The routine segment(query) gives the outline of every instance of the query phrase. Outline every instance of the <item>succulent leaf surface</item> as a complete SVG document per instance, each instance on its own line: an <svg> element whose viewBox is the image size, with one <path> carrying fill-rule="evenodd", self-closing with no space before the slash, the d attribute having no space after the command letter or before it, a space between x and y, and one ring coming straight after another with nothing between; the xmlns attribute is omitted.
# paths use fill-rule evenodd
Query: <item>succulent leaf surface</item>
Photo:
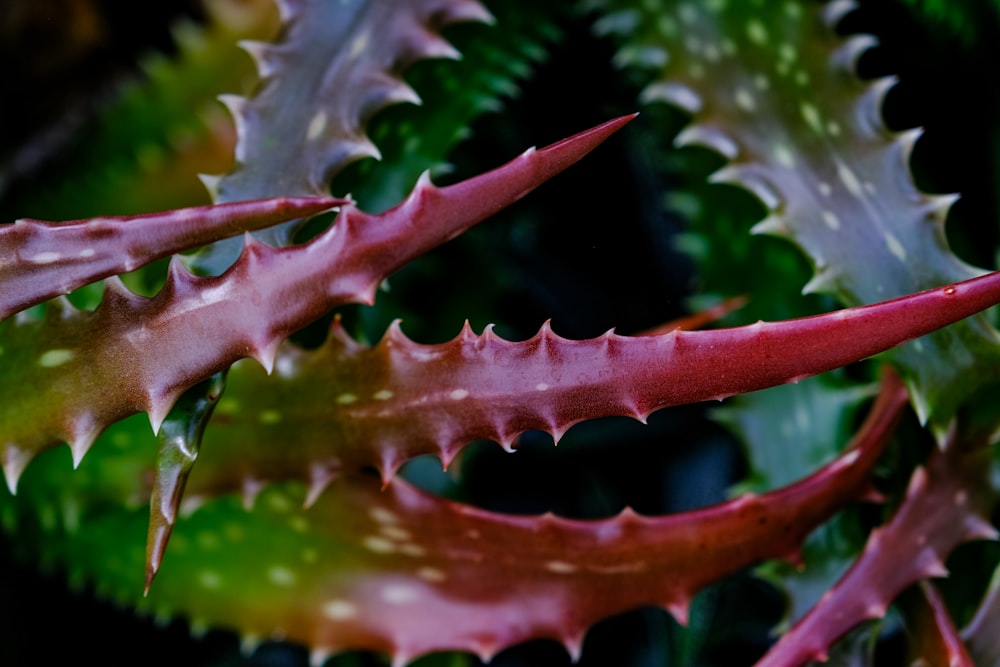
<svg viewBox="0 0 1000 667"><path fill-rule="evenodd" d="M729 163L713 175L713 181L740 185L758 197L769 213L755 230L788 239L800 246L814 264L815 274L804 289L832 294L848 305L868 303L982 273L961 261L948 248L942 223L956 197L921 194L909 176L908 157L920 131L893 134L880 118L883 100L894 79L860 82L855 73L858 58L875 42L870 36L838 37L833 28L856 4L842 1L826 3L768 2L750 12L739 2L680 3L676 15L656 15L653 6L624 3L596 3L615 8L597 24L602 31L622 35L625 43L618 56L621 63L655 71L655 80L644 91L645 102L667 102L693 114L693 122L677 138L678 145L704 145L725 157ZM891 353L890 358L907 381L919 413L942 429L960 403L979 387L996 379L1000 350L996 332L982 316Z"/></svg>

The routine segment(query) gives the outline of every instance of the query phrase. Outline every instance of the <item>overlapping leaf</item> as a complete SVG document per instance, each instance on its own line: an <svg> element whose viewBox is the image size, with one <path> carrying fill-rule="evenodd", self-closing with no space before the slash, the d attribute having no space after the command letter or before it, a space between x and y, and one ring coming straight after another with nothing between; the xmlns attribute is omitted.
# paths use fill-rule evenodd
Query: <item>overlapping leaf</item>
<svg viewBox="0 0 1000 667"><path fill-rule="evenodd" d="M979 271L961 262L947 249L942 222L954 198L925 196L916 189L908 175L909 151L919 132L893 137L880 118L880 106L891 79L865 85L853 73L858 56L873 43L862 35L843 41L832 28L855 5L848 1L831 2L822 7L794 2L772 2L753 5L719 0L703 3L681 2L674 14L662 14L654 3L593 2L616 9L598 23L600 30L621 35L626 43L619 55L621 63L655 70L657 79L644 92L646 102L667 101L693 113L695 122L678 137L679 144L704 144L726 157L730 163L713 177L717 181L739 184L756 194L770 214L756 229L790 239L802 247L815 266L815 275L805 289L832 293L848 304L867 303L973 275ZM985 382L996 378L1000 362L997 334L982 317L976 318L895 352L889 357L906 378L920 415L942 426L959 404Z"/></svg>
<svg viewBox="0 0 1000 667"><path fill-rule="evenodd" d="M404 3L354 0L333 3L322 0L284 0L281 5L284 33L277 44L253 43L246 45L257 62L261 80L257 91L251 98L223 97L233 113L238 133L234 168L218 180L208 179L216 202L259 198L273 192L286 196L327 194L330 181L342 167L360 157L378 155L378 151L365 134L365 126L374 113L393 103L420 101L413 89L402 80L402 71L419 59L459 55L437 32L446 25L462 21L489 21L490 15L476 0L422 0ZM240 247L231 243L213 245L196 261L202 269L219 273L235 259ZM293 223L260 234L265 241L277 246L286 245L297 226Z"/></svg>
<svg viewBox="0 0 1000 667"><path fill-rule="evenodd" d="M136 216L95 218L59 223L22 219L9 226L0 226L0 283L4 288L0 301L0 321L16 312L110 276L134 270L154 260L218 240L293 219L311 216L350 202L328 197L307 197L303 198L281 198L184 209Z"/></svg>
<svg viewBox="0 0 1000 667"><path fill-rule="evenodd" d="M950 442L947 451L936 450L927 465L915 471L903 501L890 521L873 531L863 551L851 568L829 593L790 631L776 643L757 667L774 667L803 664L810 660L823 660L832 642L861 621L882 617L895 597L908 586L925 578L946 576L945 560L953 549L966 541L996 538L997 532L986 518L992 509L993 497L986 478L990 470L989 451L980 447L968 449L968 443Z"/></svg>
<svg viewBox="0 0 1000 667"><path fill-rule="evenodd" d="M903 388L890 377L880 402L847 452L817 473L789 487L759 496L749 495L715 506L671 517L641 517L628 510L613 518L593 521L566 520L549 515L515 517L495 514L427 496L397 478L383 490L378 477L348 475L303 512L301 487L265 489L250 513L234 497L210 502L182 522L149 598L140 598L146 513L139 503L154 457L139 422L122 422L106 434L110 441L71 472L64 457L49 455L28 471L22 497L3 499L1 511L28 541L33 533L44 535L44 561L66 565L77 579L97 578L101 592L164 616L186 613L195 625L233 624L254 638L284 637L310 645L318 662L330 652L363 647L389 653L397 666L430 651L461 648L488 658L503 648L530 638L547 637L562 641L575 656L588 627L606 615L644 605L660 605L683 619L691 596L705 584L762 558L795 558L804 535L867 488L869 473L906 402ZM243 431L220 423L213 438L253 446ZM29 503L41 514L22 514L17 503ZM30 517L61 514L51 522ZM191 484L207 471L198 465ZM268 433L256 436L271 444Z"/></svg>
<svg viewBox="0 0 1000 667"><path fill-rule="evenodd" d="M156 430L182 392L244 357L254 357L270 370L281 340L337 305L350 302L370 302L379 282L389 273L516 200L593 149L629 119L623 117L541 150L528 152L503 167L440 190L424 179L403 204L376 217L346 206L334 226L306 245L277 249L249 240L238 263L220 277L197 278L175 261L165 286L154 298L138 297L115 280L107 282L104 299L95 311L80 311L63 301L52 302L44 320L8 321L2 327L3 406L0 410L0 456L8 483L13 488L22 469L37 452L63 442L69 443L78 462L104 427L135 412L147 412ZM24 386L36 387L35 394L22 392Z"/></svg>

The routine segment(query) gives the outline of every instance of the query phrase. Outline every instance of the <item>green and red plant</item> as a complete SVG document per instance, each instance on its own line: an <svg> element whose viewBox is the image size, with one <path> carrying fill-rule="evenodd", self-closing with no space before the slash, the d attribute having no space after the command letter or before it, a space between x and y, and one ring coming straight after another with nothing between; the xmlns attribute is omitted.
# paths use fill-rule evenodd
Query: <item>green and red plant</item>
<svg viewBox="0 0 1000 667"><path fill-rule="evenodd" d="M0 459L10 494L0 491L0 517L13 551L131 608L198 629L225 628L238 631L247 652L266 639L305 646L309 660L474 663L538 638L561 642L565 659L588 660L590 630L603 619L644 607L661 607L686 628L670 625L659 656L683 664L801 665L824 659L874 662L877 637L903 635L907 659L953 665L989 664L998 651L991 627L997 585L985 582L995 555L980 543L994 538L995 383L1000 372L1000 338L985 310L1000 302L1000 275L975 268L952 253L943 223L956 198L922 194L909 174L910 154L920 132L891 133L880 113L893 79L861 80L856 69L873 40L836 32L855 16L852 2L667 3L590 0L571 10L491 3L490 12L475 0L283 0L277 40L247 44L261 79L250 95L223 97L235 121L234 165L206 182L214 204L180 201L167 212L56 223L22 220L0 228ZM486 126L501 96L567 39L558 23L588 21L593 35L618 40L619 94L632 92L644 115L623 115L474 175L488 146L469 144L465 128ZM670 237L695 261L707 291L749 296L749 306L732 313L730 304L677 322L656 280L631 319L600 335L567 315L631 297L605 269L580 280L549 247L577 248L587 235L657 264L669 259L662 238L610 216L663 216L662 186L609 175L598 192L572 180L543 214L521 198L581 160L601 171L616 140L637 179L675 181L666 209L688 213L686 230ZM727 427L748 447L742 493L700 508L649 500L628 487L643 479L664 495L672 466L650 477L631 442L645 437L619 417L650 422L657 451L699 429L705 447ZM546 473L552 496L540 505L523 484L540 447L559 441L625 468L625 489L604 480L574 487ZM769 647L765 632L782 618L757 619L746 592L727 605L721 586L739 580L745 588L766 580L789 601L778 636ZM943 596L936 583L956 549L976 564ZM514 474L484 475L497 447L519 452ZM949 237L969 246L990 235L969 224ZM404 315L428 336L445 342L415 343L397 321ZM641 186L657 195L645 210L621 202ZM762 212L763 217L752 240L728 229ZM38 186L18 204L49 218ZM493 309L514 313L495 328L478 322ZM560 219L554 239L541 238L542 215ZM746 647L734 636L756 622L765 626ZM546 286L540 299L516 291L534 280ZM878 394L863 422L854 418L858 406ZM518 664L546 662L529 654L504 658ZM739 396L718 407L676 407ZM557 309L532 323L538 302ZM149 85L185 87L168 76ZM507 220L473 227L502 211ZM691 331L721 318L728 326Z"/></svg>

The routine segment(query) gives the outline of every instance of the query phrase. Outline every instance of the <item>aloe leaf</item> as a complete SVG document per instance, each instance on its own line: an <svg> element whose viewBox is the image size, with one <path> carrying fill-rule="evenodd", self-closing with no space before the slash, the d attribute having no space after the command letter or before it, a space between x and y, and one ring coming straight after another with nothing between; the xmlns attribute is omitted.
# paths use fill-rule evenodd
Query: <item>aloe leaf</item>
<svg viewBox="0 0 1000 667"><path fill-rule="evenodd" d="M961 635L976 665L986 665L997 664L1000 659L1000 567L994 573L987 590L974 616L962 630Z"/></svg>
<svg viewBox="0 0 1000 667"><path fill-rule="evenodd" d="M479 336L467 327L450 342L430 346L412 342L394 325L379 344L370 348L354 342L337 325L324 346L309 352L287 345L277 351L272 378L248 364L236 365L230 377L231 386L207 435L211 439L214 428L235 428L247 439L266 434L288 444L279 450L238 446L229 453L214 445L198 465L216 470L209 478L228 490L244 487L251 494L265 482L293 479L309 484L312 499L340 472L375 466L387 481L404 461L423 454L435 454L447 464L465 444L478 439L491 439L509 448L517 436L527 430L544 430L558 438L576 422L607 416L628 416L642 420L655 410L674 405L721 398L803 378L873 355L891 341L909 340L916 330L931 330L945 319L952 297L1000 281L1000 272L971 282L889 302L795 320L708 331L674 331L656 336L625 337L612 333L579 342L558 337L546 324L533 338L519 343L502 340L488 328ZM738 370L730 363L734 356L742 359ZM329 438L315 439L316 432L329 433ZM219 489L205 488L204 493L215 496ZM993 303L985 294L982 303Z"/></svg>
<svg viewBox="0 0 1000 667"><path fill-rule="evenodd" d="M94 218L57 223L25 219L0 227L0 284L4 285L0 298L0 320L29 307L109 276L134 270L154 260L218 240L293 219L311 216L348 203L348 200L325 197L272 198L271 199L191 208L135 216Z"/></svg>
<svg viewBox="0 0 1000 667"><path fill-rule="evenodd" d="M32 478L20 497L0 499L13 504L20 534L30 539L32 515L17 508L75 507L73 517L43 527L45 560L69 567L74 579L95 580L99 592L165 617L184 613L197 628L220 624L239 627L253 639L279 637L307 644L318 664L330 653L359 647L389 653L397 666L433 650L469 650L487 659L511 644L542 636L559 640L576 656L587 628L607 615L644 605L661 605L683 620L691 596L705 584L763 558L793 558L806 534L866 489L871 471L907 402L901 385L888 377L881 399L843 456L797 484L760 496L750 494L712 507L669 517L642 517L628 510L612 518L586 521L544 516L505 516L429 496L397 478L384 487L376 477L347 475L306 510L301 510L302 488L271 487L261 493L251 514L233 496L209 502L178 522L171 549L147 598L140 597L145 519L143 508L128 510L123 504L144 494L144 475L127 472L152 467L152 449L118 425L109 434L118 444L99 448L75 472L50 453L26 474ZM192 485L207 471L200 464L192 474Z"/></svg>
<svg viewBox="0 0 1000 667"><path fill-rule="evenodd" d="M903 605L909 641L909 664L946 665L950 667L976 667L958 632L943 598L936 586L931 581L923 581L904 598L909 604Z"/></svg>
<svg viewBox="0 0 1000 667"><path fill-rule="evenodd" d="M768 390L747 395L713 412L714 417L734 431L746 448L752 470L748 479L740 485L741 490L756 490L783 485L826 463L836 455L838 441L842 441L850 432L852 416L862 402L872 396L874 386L853 383L843 377L825 374L793 385L782 385Z"/></svg>
<svg viewBox="0 0 1000 667"><path fill-rule="evenodd" d="M853 426L852 418L862 402L870 397L874 390L872 385L851 383L841 375L825 374L791 385L785 385L741 396L713 412L717 419L735 432L746 449L750 472L746 480L736 486L739 491L756 491L783 485L830 461L837 453L836 442L845 440ZM838 517L816 530L803 545L801 567L778 562L765 563L755 574L777 586L787 599L787 614L781 625L785 629L807 612L847 569L861 544L852 530L852 523L844 517Z"/></svg>
<svg viewBox="0 0 1000 667"><path fill-rule="evenodd" d="M341 303L372 302L378 285L388 274L522 197L543 181L571 165L631 119L624 116L538 151L533 149L500 168L446 188L437 188L424 178L402 205L375 217L348 206L329 230L306 245L275 249L249 238L239 262L221 276L200 279L173 261L165 287L151 299L128 292L117 279L108 280L103 301L94 312L77 310L64 300L52 301L43 320L9 319L0 331L4 405L0 414L0 455L8 484L13 489L22 469L37 452L63 442L69 443L77 463L106 425L137 412L147 412L155 431L182 392L245 357L254 357L270 370L281 340ZM24 394L22 386L36 386L40 391Z"/></svg>
<svg viewBox="0 0 1000 667"><path fill-rule="evenodd" d="M908 586L926 578L946 576L945 560L953 549L966 541L996 538L996 531L987 519L992 507L992 493L985 478L990 469L987 450L980 448L970 451L953 439L945 451L935 450L926 466L918 468L912 477L904 499L893 517L885 524L872 532L864 549L850 569L810 612L774 645L756 667L787 667L823 659L833 641L862 621L882 617L895 597Z"/></svg>
<svg viewBox="0 0 1000 667"><path fill-rule="evenodd" d="M284 0L281 4L284 35L276 44L254 42L246 45L256 62L262 80L253 97L223 96L237 123L236 163L231 171L209 184L216 202L237 201L275 194L288 195L326 195L331 179L347 164L363 156L378 156L378 151L365 134L365 126L373 114L393 103L420 101L400 75L415 60L438 57L458 58L458 53L437 33L443 26L462 21L490 21L490 14L475 0L421 0L401 4L384 0L336 2L321 0ZM197 261L200 269L214 273L222 270L234 261L240 247L231 243L211 246ZM261 239L275 246L286 245L297 227L293 222L260 235Z"/></svg>
<svg viewBox="0 0 1000 667"><path fill-rule="evenodd" d="M225 388L225 371L194 387L183 395L165 420L157 434L158 448L154 480L150 500L150 517L146 551L146 582L145 589L147 593L160 564L177 517L186 484L200 450L204 431Z"/></svg>
<svg viewBox="0 0 1000 667"><path fill-rule="evenodd" d="M907 169L910 150L920 133L913 131L894 136L879 117L882 99L894 80L861 83L854 71L857 59L874 41L858 35L844 41L832 28L855 4L842 0L819 6L789 2L764 3L751 11L739 3L719 1L680 4L675 15L660 14L651 4L599 2L617 8L598 23L601 30L621 35L626 43L619 54L620 63L655 70L657 79L644 90L645 102L666 101L694 114L694 122L679 135L678 144L704 144L730 161L712 179L738 185L757 195L770 214L755 229L794 241L807 253L816 270L805 290L829 293L848 304L868 303L935 285L964 279L982 272L962 262L948 249L942 222L955 197L924 195L914 185ZM985 318L979 317L894 352L888 358L907 380L917 412L940 430L961 402L997 375L1000 357L997 335Z"/></svg>
<svg viewBox="0 0 1000 667"><path fill-rule="evenodd" d="M423 170L430 170L432 176L451 172L449 152L471 134L473 121L487 114L501 112L509 101L520 93L520 82L529 78L537 65L548 57L550 51L562 38L561 22L567 12L553 6L520 2L515 0L489 2L489 11L495 18L495 24L467 24L447 35L461 55L459 60L430 59L415 64L406 71L406 80L422 99L421 105L397 105L380 112L369 125L367 132L381 155L378 160L360 160L334 177L333 187L336 192L349 192L364 210L381 211L401 202Z"/></svg>

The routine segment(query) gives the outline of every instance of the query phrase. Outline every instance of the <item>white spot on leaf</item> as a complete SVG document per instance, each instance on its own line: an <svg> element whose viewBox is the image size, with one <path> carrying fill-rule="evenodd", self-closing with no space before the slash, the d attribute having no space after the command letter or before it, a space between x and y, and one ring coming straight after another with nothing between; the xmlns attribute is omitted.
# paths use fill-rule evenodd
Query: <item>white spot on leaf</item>
<svg viewBox="0 0 1000 667"><path fill-rule="evenodd" d="M741 87L736 89L734 96L734 101L739 108L749 113L753 113L756 109L756 102L752 94L744 88Z"/></svg>
<svg viewBox="0 0 1000 667"><path fill-rule="evenodd" d="M47 368L53 368L65 364L74 358L75 354L72 350L64 349L53 349L45 352L38 358L38 365Z"/></svg>
<svg viewBox="0 0 1000 667"><path fill-rule="evenodd" d="M549 571L558 574L570 574L577 571L577 567L573 564L562 561L551 561L545 564L545 568Z"/></svg>
<svg viewBox="0 0 1000 667"><path fill-rule="evenodd" d="M212 570L204 570L198 574L198 583L204 588L211 590L216 590L221 587L222 580L220 575L216 572Z"/></svg>
<svg viewBox="0 0 1000 667"><path fill-rule="evenodd" d="M357 609L355 605L349 601L337 599L333 599L324 603L321 609L324 616L330 620L339 621L345 620L353 618L357 615Z"/></svg>
<svg viewBox="0 0 1000 667"><path fill-rule="evenodd" d="M398 605L407 604L415 602L420 599L420 591L414 587L402 584L392 584L385 587L381 592L381 596L383 600L391 604Z"/></svg>
<svg viewBox="0 0 1000 667"><path fill-rule="evenodd" d="M51 251L43 252L26 259L29 262L35 264L48 264L59 261L62 257L62 253Z"/></svg>
<svg viewBox="0 0 1000 667"><path fill-rule="evenodd" d="M746 30L747 35L751 42L760 46L767 44L769 38L767 29L762 22L756 19L752 19L747 23Z"/></svg>
<svg viewBox="0 0 1000 667"><path fill-rule="evenodd" d="M382 554L386 554L394 552L396 549L396 545L391 541L383 537L372 535L364 538L362 542L365 548L375 553Z"/></svg>
<svg viewBox="0 0 1000 667"><path fill-rule="evenodd" d="M833 230L837 230L841 227L839 219L833 212L828 210L824 210L821 214L823 221L826 225L828 227Z"/></svg>
<svg viewBox="0 0 1000 667"><path fill-rule="evenodd" d="M907 255L905 249L898 239L892 234L887 232L885 237L886 239L887 246L890 252L901 261L906 261Z"/></svg>
<svg viewBox="0 0 1000 667"><path fill-rule="evenodd" d="M423 567L417 570L417 574L420 578L433 583L440 583L445 581L447 577L445 573L437 568L427 567Z"/></svg>
<svg viewBox="0 0 1000 667"><path fill-rule="evenodd" d="M321 110L314 115L309 124L307 132L307 140L314 141L321 136L327 124L327 113L323 110Z"/></svg>
<svg viewBox="0 0 1000 667"><path fill-rule="evenodd" d="M294 585L297 578L294 571L282 565L273 565L268 569L267 574L268 580L276 586L287 587Z"/></svg>

